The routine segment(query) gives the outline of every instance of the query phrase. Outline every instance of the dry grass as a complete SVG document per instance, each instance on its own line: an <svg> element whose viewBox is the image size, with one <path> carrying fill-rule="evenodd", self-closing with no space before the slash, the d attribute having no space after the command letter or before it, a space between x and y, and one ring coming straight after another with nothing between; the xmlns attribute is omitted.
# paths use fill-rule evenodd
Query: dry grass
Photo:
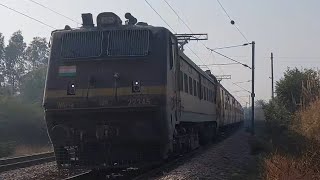
<svg viewBox="0 0 320 180"><path fill-rule="evenodd" d="M15 156L20 156L34 154L39 153L48 152L53 150L51 146L40 146L24 145L18 145L15 149L13 155L11 156L17 157Z"/></svg>
<svg viewBox="0 0 320 180"><path fill-rule="evenodd" d="M268 157L264 159L264 168L265 170L263 176L265 180L319 180L320 178L320 170L319 163L314 161L316 160L315 156L311 156L307 153L303 155L300 157L291 157L288 155L283 155L279 153L275 152Z"/></svg>
<svg viewBox="0 0 320 180"><path fill-rule="evenodd" d="M297 137L299 136L304 138L304 140L296 138L295 137L295 141L301 146L305 146L298 154L290 155L291 154L290 150L280 153L276 151L271 154L263 160L264 168L263 177L267 180L320 180L320 110L320 99L311 102L309 106L303 110L300 111L295 114L295 119L289 131L296 133ZM289 144L289 142L282 142L286 145L285 143Z"/></svg>
<svg viewBox="0 0 320 180"><path fill-rule="evenodd" d="M319 143L320 143L320 101L319 99L312 103L304 110L296 113L296 122L293 128L296 131L300 134L310 139Z"/></svg>

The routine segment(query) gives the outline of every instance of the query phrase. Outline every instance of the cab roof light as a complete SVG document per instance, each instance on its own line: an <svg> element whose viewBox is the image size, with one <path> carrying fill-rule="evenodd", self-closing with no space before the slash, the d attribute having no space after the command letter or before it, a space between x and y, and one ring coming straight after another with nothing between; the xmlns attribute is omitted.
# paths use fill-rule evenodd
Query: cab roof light
<svg viewBox="0 0 320 180"><path fill-rule="evenodd" d="M105 13L100 13L97 18L97 26L100 27L113 26L118 25L122 25L122 21L119 16L118 17L115 13L109 12L103 12Z"/></svg>

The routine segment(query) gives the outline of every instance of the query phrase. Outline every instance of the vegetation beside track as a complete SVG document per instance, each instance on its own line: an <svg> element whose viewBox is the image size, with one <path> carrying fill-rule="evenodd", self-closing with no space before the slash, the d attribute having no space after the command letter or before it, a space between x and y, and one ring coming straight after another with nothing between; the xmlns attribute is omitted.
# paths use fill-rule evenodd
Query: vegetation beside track
<svg viewBox="0 0 320 180"><path fill-rule="evenodd" d="M50 149L49 141L46 130L43 111L41 106L48 56L48 44L45 38L36 37L27 45L25 42L21 31L16 31L9 39L7 44L4 40L4 36L0 33L0 158L2 157L29 154L39 152L45 149Z"/></svg>
<svg viewBox="0 0 320 180"><path fill-rule="evenodd" d="M296 69L289 69L284 73L284 77L277 82L276 87L276 92L277 96L272 100L267 103L260 101L258 106L262 106L266 119L265 123L257 124L256 129L256 135L249 140L252 152L256 157L256 161L250 163L247 170L247 173L238 179L260 179L271 180L300 179L305 180L320 179L320 141L319 137L320 133L320 101L319 97L320 93L320 88L319 73L311 69L300 70Z"/></svg>

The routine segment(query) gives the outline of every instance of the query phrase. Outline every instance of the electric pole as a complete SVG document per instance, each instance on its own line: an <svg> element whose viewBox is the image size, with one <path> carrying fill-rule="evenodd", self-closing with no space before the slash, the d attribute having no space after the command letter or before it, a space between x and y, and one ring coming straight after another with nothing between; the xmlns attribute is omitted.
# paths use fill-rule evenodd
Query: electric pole
<svg viewBox="0 0 320 180"><path fill-rule="evenodd" d="M251 120L252 135L254 135L254 110L255 100L254 102L255 94L255 90L254 86L255 78L255 41L252 41L252 68L251 66L252 70L252 90L251 94L252 102L251 100L252 105Z"/></svg>
<svg viewBox="0 0 320 180"><path fill-rule="evenodd" d="M273 53L271 53L271 80L272 90L271 88L272 92L272 99L274 99L274 78L273 73L274 75L273 68Z"/></svg>

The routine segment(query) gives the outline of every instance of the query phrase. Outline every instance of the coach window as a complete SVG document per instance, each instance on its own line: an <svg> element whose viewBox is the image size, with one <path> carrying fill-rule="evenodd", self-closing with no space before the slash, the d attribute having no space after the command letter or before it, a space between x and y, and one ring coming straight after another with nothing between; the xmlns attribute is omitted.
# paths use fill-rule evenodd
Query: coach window
<svg viewBox="0 0 320 180"><path fill-rule="evenodd" d="M215 102L214 101L213 99L215 98L213 98L214 96L213 90L211 90L211 102Z"/></svg>
<svg viewBox="0 0 320 180"><path fill-rule="evenodd" d="M197 82L197 90L199 99L201 99L201 93L200 84L201 83Z"/></svg>
<svg viewBox="0 0 320 180"><path fill-rule="evenodd" d="M193 94L193 81L191 77L189 77L189 92L192 96Z"/></svg>
<svg viewBox="0 0 320 180"><path fill-rule="evenodd" d="M193 84L194 96L197 96L197 87L196 80L193 80Z"/></svg>
<svg viewBox="0 0 320 180"><path fill-rule="evenodd" d="M207 100L207 88L203 86L203 92L204 100Z"/></svg>
<svg viewBox="0 0 320 180"><path fill-rule="evenodd" d="M187 94L188 92L188 78L187 74L184 74L184 89Z"/></svg>
<svg viewBox="0 0 320 180"><path fill-rule="evenodd" d="M213 92L214 103L216 103L217 97L217 90L215 85Z"/></svg>
<svg viewBox="0 0 320 180"><path fill-rule="evenodd" d="M183 73L184 72L180 71L179 78L179 83L180 91L183 91Z"/></svg>

